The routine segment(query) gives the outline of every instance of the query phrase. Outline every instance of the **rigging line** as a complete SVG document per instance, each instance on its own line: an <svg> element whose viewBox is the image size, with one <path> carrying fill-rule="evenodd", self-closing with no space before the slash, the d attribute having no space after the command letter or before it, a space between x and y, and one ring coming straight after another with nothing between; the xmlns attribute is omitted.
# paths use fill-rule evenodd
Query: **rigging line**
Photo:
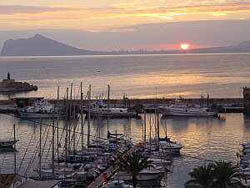
<svg viewBox="0 0 250 188"><path fill-rule="evenodd" d="M41 156L43 156L43 155L46 145L48 138L49 133L51 125L50 125L47 130L47 132L44 144L42 150Z"/></svg>
<svg viewBox="0 0 250 188"><path fill-rule="evenodd" d="M30 170L30 167L33 163L35 159L39 149L40 140L38 140L35 148L35 151L32 156L26 168L25 173L26 175L29 168ZM45 134L48 128L47 126L44 132L43 131L42 140L45 136Z"/></svg>
<svg viewBox="0 0 250 188"><path fill-rule="evenodd" d="M58 156L60 154L59 145L61 146L63 144L61 144L63 137L65 129L64 128L61 132L61 135L58 143L57 150ZM57 127L58 129L60 128L58 127ZM59 134L60 134L60 133L59 132Z"/></svg>
<svg viewBox="0 0 250 188"><path fill-rule="evenodd" d="M6 115L10 115L9 116L17 118L28 121L35 123L39 123L39 122L34 120L20 117L14 115L9 113L10 114L6 114ZM53 125L45 123L42 123L42 125L49 127L53 127L53 126ZM59 128L57 129L65 130L65 128ZM80 132L75 132L78 134L83 134ZM90 137L94 137L96 136L90 135ZM82 135L86 135L88 134L84 134ZM55 125L54 126L56 128L57 128ZM70 132L72 132L71 130Z"/></svg>
<svg viewBox="0 0 250 188"><path fill-rule="evenodd" d="M46 137L45 140L42 150L41 154L40 154L42 158L44 152L47 141L48 137L48 134L51 126L52 125L48 126L44 132L44 133L44 137L42 138ZM45 134L46 133L47 131L47 134ZM38 142L39 142L39 141L38 140Z"/></svg>
<svg viewBox="0 0 250 188"><path fill-rule="evenodd" d="M6 153L3 157L2 163L0 167L0 172L1 174L2 167L3 167L6 155Z"/></svg>
<svg viewBox="0 0 250 188"><path fill-rule="evenodd" d="M75 142L74 141L74 140L76 136L75 132L77 127L78 127L77 124L78 126L78 122L72 122L73 128L73 133L71 138L70 139L70 143ZM73 144L74 144L75 143L73 143Z"/></svg>
<svg viewBox="0 0 250 188"><path fill-rule="evenodd" d="M49 153L52 145L52 141L50 141L50 143L49 147L47 151L46 157L48 158L49 157ZM51 126L55 128L55 122L54 117L52 123L53 126Z"/></svg>
<svg viewBox="0 0 250 188"><path fill-rule="evenodd" d="M27 146L26 148L23 156L20 164L18 170L19 171L22 165L28 151L30 146L31 142L32 141L35 134L31 134L33 135L31 136Z"/></svg>
<svg viewBox="0 0 250 188"><path fill-rule="evenodd" d="M17 118L28 121L35 123L39 123L39 122L34 120L20 117L18 117L12 114L8 113L5 115L9 115L9 116ZM41 124L48 127L54 127L52 126L54 125L44 123ZM90 135L88 136L95 138L96 138L96 136ZM82 134L81 131L80 133L79 131L75 132L78 134ZM57 129L65 130L65 128L59 128ZM102 138L99 139L106 140L108 139ZM57 127L55 125L54 126L56 129ZM86 135L85 136L88 134L84 134L82 135Z"/></svg>
<svg viewBox="0 0 250 188"><path fill-rule="evenodd" d="M77 147L80 141L81 135L79 135L78 142L77 140L76 147ZM86 119L84 119L83 126L85 125L86 121Z"/></svg>

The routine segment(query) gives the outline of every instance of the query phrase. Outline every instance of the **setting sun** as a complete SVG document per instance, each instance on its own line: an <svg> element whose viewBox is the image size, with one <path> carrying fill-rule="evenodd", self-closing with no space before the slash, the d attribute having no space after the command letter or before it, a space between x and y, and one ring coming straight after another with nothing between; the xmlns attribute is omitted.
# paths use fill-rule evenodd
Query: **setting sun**
<svg viewBox="0 0 250 188"><path fill-rule="evenodd" d="M184 50L188 50L190 47L190 45L186 43L182 43L184 44L180 44L181 49Z"/></svg>

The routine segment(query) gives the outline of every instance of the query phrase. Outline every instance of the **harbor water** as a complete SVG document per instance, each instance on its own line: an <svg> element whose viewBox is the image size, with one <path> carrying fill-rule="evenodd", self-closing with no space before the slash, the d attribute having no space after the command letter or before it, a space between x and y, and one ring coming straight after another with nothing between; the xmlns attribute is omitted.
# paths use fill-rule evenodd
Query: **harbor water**
<svg viewBox="0 0 250 188"><path fill-rule="evenodd" d="M189 179L188 174L192 168L211 161L218 160L225 160L237 163L239 160L236 155L240 148L242 142L250 141L250 119L245 118L241 113L237 114L222 114L226 119L225 121L214 118L169 118L160 120L160 135L165 136L166 132L172 139L182 143L184 147L181 152L181 156L174 159L167 177L163 183L166 183L168 188L183 188L184 183ZM17 129L17 139L19 140L17 144L17 165L19 173L28 176L32 176L37 175L34 170L38 168L38 163L39 159L37 154L39 147L39 125L33 122L21 120L7 115L0 115L1 124L0 122L1 138L9 139L13 134L13 125L15 122ZM114 133L123 133L131 137L134 141L138 141L142 140L142 135L143 119L123 119L103 120L99 119L91 121L91 136L96 137L106 138L108 129ZM44 166L48 165L51 160L51 148L52 130L43 124L42 129L43 137L42 146L45 145L42 162ZM0 153L0 164L1 173L12 173L14 169L14 153ZM148 130L149 135L149 125L150 117L153 126L153 115L147 114ZM80 139L80 135L76 137L77 143L77 147L81 148ZM59 121L59 127L63 128L65 122ZM78 127L76 132L80 132L80 123L78 122ZM85 133L87 133L87 126L85 122ZM42 123L47 124L52 123L47 121ZM84 138L86 144L86 134ZM62 133L62 129L60 129L60 134ZM62 137L62 144L64 140Z"/></svg>
<svg viewBox="0 0 250 188"><path fill-rule="evenodd" d="M26 81L39 87L37 92L22 93L15 95L1 95L0 99L18 96L43 96L47 98L56 98L57 86L60 86L60 98L64 97L66 88L70 87L70 83L74 82L74 97L79 97L79 85L82 80L86 93L89 83L93 86L93 96L106 96L107 85L111 84L111 98L120 98L125 94L132 98L169 97L196 97L209 93L210 97L241 97L242 87L250 85L250 54L209 54L187 55L160 55L114 56L60 57L0 57L0 75L3 80L9 71L12 78L22 81ZM183 188L184 183L189 179L188 173L195 167L213 160L227 160L237 164L239 160L236 155L240 148L240 143L250 141L250 118L245 117L240 113L233 114L220 114L225 117L225 121L214 118L177 118L173 117L160 120L160 133L162 137L167 133L172 139L182 143L184 147L181 152L181 156L174 159L170 172L166 180L168 188ZM0 119L0 139L10 139L13 135L13 123L17 128L17 168L20 174L31 176L35 175L34 171L38 165L38 161L39 123L21 120L12 116L1 114ZM136 141L141 141L142 135L143 119L120 119L106 120L91 120L91 136L106 138L108 131L126 134ZM0 173L10 173L14 171L13 153L0 152ZM48 126L42 125L43 139L42 145L45 145L43 164L49 163L51 154L50 144L52 136ZM58 127L63 128L66 122L60 121ZM152 115L147 114L147 123ZM51 124L51 121L44 121L43 124ZM75 121L75 126L81 123ZM85 121L85 133L87 133ZM81 145L78 140L78 148Z"/></svg>

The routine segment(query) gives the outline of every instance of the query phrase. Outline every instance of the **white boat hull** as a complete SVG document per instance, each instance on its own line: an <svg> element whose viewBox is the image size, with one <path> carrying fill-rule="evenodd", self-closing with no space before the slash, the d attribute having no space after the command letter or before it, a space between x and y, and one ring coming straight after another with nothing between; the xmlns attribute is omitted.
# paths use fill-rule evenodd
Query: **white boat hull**
<svg viewBox="0 0 250 188"><path fill-rule="evenodd" d="M210 112L199 110L194 110L187 108L178 108L180 109L174 108L176 109L172 108L169 108L165 107L167 108L162 108L160 109L163 116L177 116L194 117L212 117L217 115L217 113L215 112Z"/></svg>
<svg viewBox="0 0 250 188"><path fill-rule="evenodd" d="M158 180L161 176L162 173L160 171L156 171L150 172L151 171L145 172L142 171L142 173L141 171L137 177L137 180L140 181ZM125 173L121 173L120 175L119 173L119 177L124 180L126 181L130 181L132 180L132 176L128 175L130 174Z"/></svg>

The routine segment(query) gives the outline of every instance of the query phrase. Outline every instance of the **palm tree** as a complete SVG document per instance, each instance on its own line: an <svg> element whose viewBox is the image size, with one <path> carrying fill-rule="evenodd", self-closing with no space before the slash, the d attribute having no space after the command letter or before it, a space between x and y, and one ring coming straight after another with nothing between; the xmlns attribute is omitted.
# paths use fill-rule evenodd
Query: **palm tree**
<svg viewBox="0 0 250 188"><path fill-rule="evenodd" d="M231 162L219 161L220 162L215 162L213 169L214 173L214 180L213 184L215 188L240 188L244 187L242 183L242 181L244 178L242 174L240 174L238 167L234 166Z"/></svg>
<svg viewBox="0 0 250 188"><path fill-rule="evenodd" d="M135 151L129 154L121 155L118 156L118 164L119 170L124 171L131 175L132 177L132 183L134 188L136 188L137 182L137 177L140 171L144 169L152 166L152 161L148 160L148 157L144 157L141 153L142 152Z"/></svg>
<svg viewBox="0 0 250 188"><path fill-rule="evenodd" d="M189 174L191 178L185 185L186 188L241 188L245 186L241 183L244 178L242 174L240 174L238 167L234 166L231 162L219 161L220 162L210 163L211 164L200 166L202 167L195 168Z"/></svg>
<svg viewBox="0 0 250 188"><path fill-rule="evenodd" d="M211 162L210 164L201 166L202 167L194 168L189 174L191 178L190 180L185 183L185 187L188 188L212 188L213 178L213 165Z"/></svg>

